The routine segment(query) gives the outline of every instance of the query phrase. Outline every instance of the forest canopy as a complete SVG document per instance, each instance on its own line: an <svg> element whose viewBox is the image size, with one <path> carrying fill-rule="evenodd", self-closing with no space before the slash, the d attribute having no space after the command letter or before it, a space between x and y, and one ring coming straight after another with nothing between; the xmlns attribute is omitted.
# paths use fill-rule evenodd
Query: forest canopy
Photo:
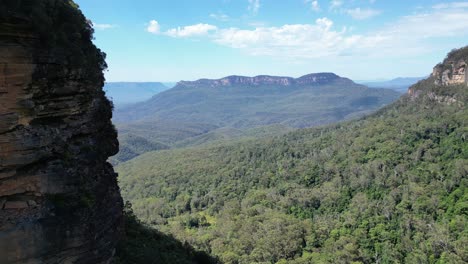
<svg viewBox="0 0 468 264"><path fill-rule="evenodd" d="M423 90L425 95L417 98L404 96L397 102L363 119L319 128L303 129L281 136L259 140L244 140L210 146L150 152L118 166L119 178L124 198L132 202L136 215L146 223L218 258L224 263L466 263L468 238L467 222L468 210L467 176L468 172L468 113L465 106L468 101L468 90L466 86L436 87L431 79L418 83L414 88ZM457 103L449 104L440 102L427 95L433 93L454 98Z"/></svg>

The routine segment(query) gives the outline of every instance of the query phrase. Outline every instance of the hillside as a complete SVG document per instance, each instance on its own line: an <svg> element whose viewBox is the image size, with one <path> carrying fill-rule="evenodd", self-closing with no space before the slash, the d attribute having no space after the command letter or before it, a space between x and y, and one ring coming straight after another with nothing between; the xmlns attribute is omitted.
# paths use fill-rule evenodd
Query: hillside
<svg viewBox="0 0 468 264"><path fill-rule="evenodd" d="M132 104L148 100L153 96L161 92L169 89L169 87L161 83L157 82L106 82L104 88L105 93L106 91L106 96L113 102L115 106L119 108Z"/></svg>
<svg viewBox="0 0 468 264"><path fill-rule="evenodd" d="M468 217L468 143L466 139L468 132L468 88L459 75L463 72L458 66L450 66L453 58L468 60L468 48L452 51L431 77L412 86L409 93L396 102L367 117L358 120L316 128L298 130L285 135L262 139L237 141L215 145L146 153L117 167L120 176L119 180L124 198L132 202L135 213L146 223L220 259L224 263L467 263Z"/></svg>
<svg viewBox="0 0 468 264"><path fill-rule="evenodd" d="M147 101L129 107L117 109L113 120L117 125L119 132L121 145L126 149L136 147L125 139L128 135L141 137L154 143L175 147L209 142L221 139L231 139L234 133L238 135L252 134L247 130L261 126L284 127L284 130L273 129L269 134L276 132L281 134L292 129L321 125L362 116L396 100L400 94L391 90L383 89L371 89L331 73L318 73L304 76L296 79L288 77L262 76L253 77L231 76L217 80L202 79L194 82L181 81L174 88L161 93ZM127 160L119 153L115 159L122 161Z"/></svg>
<svg viewBox="0 0 468 264"><path fill-rule="evenodd" d="M330 73L320 73L307 75L296 79L285 77L264 76L250 77L232 76L217 80L208 80L204 79L193 82L181 82L175 87L156 96L144 103L116 111L114 119L116 123L126 123L138 121L161 121L209 123L221 127L229 126L242 128L279 123L293 127L304 127L331 122L344 119L355 113L365 113L389 103L399 96L391 90L371 90L364 86L356 84L350 80Z"/></svg>

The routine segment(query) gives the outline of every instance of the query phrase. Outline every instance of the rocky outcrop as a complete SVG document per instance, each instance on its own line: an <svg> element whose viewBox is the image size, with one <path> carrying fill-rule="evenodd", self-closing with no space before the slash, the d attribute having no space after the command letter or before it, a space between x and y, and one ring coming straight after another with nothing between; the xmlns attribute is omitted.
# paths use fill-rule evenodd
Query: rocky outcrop
<svg viewBox="0 0 468 264"><path fill-rule="evenodd" d="M415 100L418 98L426 99L435 102L448 105L455 105L459 107L464 107L466 100L464 97L465 92L459 92L467 89L468 83L466 72L466 61L468 61L468 46L459 49L455 49L448 53L443 62L435 66L431 75L429 78L420 81L408 89L408 95L411 100Z"/></svg>
<svg viewBox="0 0 468 264"><path fill-rule="evenodd" d="M434 67L433 70L432 76L436 85L442 85L444 86L460 84L464 84L468 85L468 79L466 73L467 64L468 58L468 54L465 54L468 50L466 47L461 49L452 51L443 62Z"/></svg>
<svg viewBox="0 0 468 264"><path fill-rule="evenodd" d="M263 86L274 85L287 87L288 86L298 85L311 86L331 84L337 82L354 84L351 80L339 76L333 73L316 73L310 74L297 78L262 75L253 77L237 76L230 76L215 80L207 79L202 79L195 81L182 81L177 84L188 87L195 87L199 86L210 87L237 86L235 85L254 86Z"/></svg>
<svg viewBox="0 0 468 264"><path fill-rule="evenodd" d="M91 42L92 30L81 13L71 1L57 0L35 1L5 1L0 4L0 203L0 263L108 263L112 258L120 233L122 214L122 203L114 171L106 159L118 151L116 132L111 122L112 108L110 102L105 98L102 88L104 81L102 70L105 65L102 54Z"/></svg>

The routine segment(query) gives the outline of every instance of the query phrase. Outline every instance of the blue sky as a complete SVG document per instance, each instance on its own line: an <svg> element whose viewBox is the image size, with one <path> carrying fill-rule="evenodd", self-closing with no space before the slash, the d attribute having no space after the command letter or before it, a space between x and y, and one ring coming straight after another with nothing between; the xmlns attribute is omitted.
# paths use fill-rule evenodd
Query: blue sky
<svg viewBox="0 0 468 264"><path fill-rule="evenodd" d="M191 80L202 78L219 78L229 75L241 75L252 76L264 74L298 77L312 72L332 72L357 80L391 79L395 77L424 76L430 73L434 65L443 59L447 52L454 48L468 45L468 1L403 0L205 0L76 0L85 15L95 24L95 44L108 54L109 71L105 73L108 81L168 81Z"/></svg>

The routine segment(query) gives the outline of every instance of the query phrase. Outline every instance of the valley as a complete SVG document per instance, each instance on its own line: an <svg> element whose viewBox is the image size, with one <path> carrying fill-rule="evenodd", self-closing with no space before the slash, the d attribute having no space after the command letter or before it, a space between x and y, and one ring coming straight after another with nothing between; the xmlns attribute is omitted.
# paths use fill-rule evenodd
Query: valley
<svg viewBox="0 0 468 264"><path fill-rule="evenodd" d="M113 120L119 131L121 152L111 160L114 164L128 160L148 151L162 149L198 145L246 137L260 138L265 136L280 135L295 129L327 124L360 117L396 100L401 94L389 89L371 89L347 79L331 73L318 73L304 76L296 79L288 77L266 76L249 77L231 76L216 80L204 79L192 82L181 81L174 88L158 94L148 100L135 105L116 109ZM138 147L143 139L147 142L144 148ZM127 140L131 138L138 138L141 140Z"/></svg>
<svg viewBox="0 0 468 264"><path fill-rule="evenodd" d="M132 203L135 214L147 224L216 257L222 263L418 263L463 263L468 257L464 248L468 238L466 234L468 154L468 143L466 139L468 115L466 109L468 90L465 84L440 85L441 75L433 76L414 85L396 102L357 120L294 131L283 135L253 139L238 139L193 147L149 152L116 166L123 197ZM450 58L465 54L468 47L449 54L443 65L449 64Z"/></svg>
<svg viewBox="0 0 468 264"><path fill-rule="evenodd" d="M251 0L235 1L186 1L0 0L0 264L366 264L375 263L468 264L468 45L467 3L440 0L411 3L407 1L278 1ZM361 83L350 78L387 80L392 76L424 76Z"/></svg>

